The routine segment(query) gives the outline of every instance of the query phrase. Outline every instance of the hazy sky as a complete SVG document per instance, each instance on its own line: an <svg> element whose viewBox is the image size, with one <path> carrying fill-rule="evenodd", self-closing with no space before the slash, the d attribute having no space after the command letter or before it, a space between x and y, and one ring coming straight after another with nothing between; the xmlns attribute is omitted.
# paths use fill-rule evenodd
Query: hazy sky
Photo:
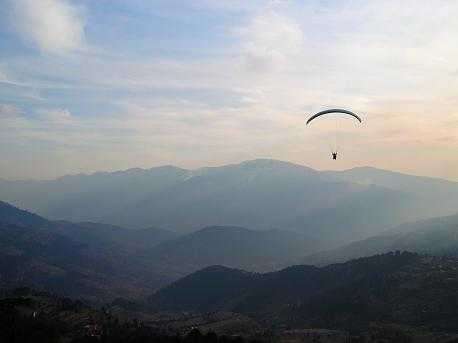
<svg viewBox="0 0 458 343"><path fill-rule="evenodd" d="M367 165L458 180L458 5L458 1L365 1L233 1L217 0L185 1L95 0L75 1L53 0L1 0L0 7L0 177L11 179L30 178L50 178L66 174L173 164L189 168L230 163L263 157L292 161L319 169L344 168ZM339 129L339 161L330 161L330 149L334 143L334 120L323 120L305 129L305 115L329 107L344 107L360 113L365 119L361 127L348 120L342 120Z"/></svg>

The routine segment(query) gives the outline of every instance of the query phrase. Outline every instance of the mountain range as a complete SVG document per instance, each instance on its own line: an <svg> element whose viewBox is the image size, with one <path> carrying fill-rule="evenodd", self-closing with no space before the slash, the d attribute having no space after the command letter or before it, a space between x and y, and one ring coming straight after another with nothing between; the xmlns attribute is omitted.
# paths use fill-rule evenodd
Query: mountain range
<svg viewBox="0 0 458 343"><path fill-rule="evenodd" d="M27 209L54 220L67 220L75 222L97 222L132 228L156 227L183 233L195 231L207 226L230 226L261 230L280 229L301 232L314 242L314 247L322 249L336 247L347 242L372 236L389 227L398 225L406 221L453 214L458 208L458 183L437 179L413 176L370 168L358 168L340 172L317 171L307 167L286 162L260 159L227 166L189 170L171 166L70 176L48 181L0 181L0 198L22 208Z"/></svg>
<svg viewBox="0 0 458 343"><path fill-rule="evenodd" d="M235 227L208 227L189 234L179 235L173 232L151 228L134 230L99 223L74 223L66 221L51 221L32 213L0 201L0 283L14 285L28 284L38 287L56 291L66 295L108 300L118 297L134 298L139 297L197 270L215 264L224 264L231 267L248 269L254 271L268 271L277 269L292 259L298 259L307 251L313 251L313 243L302 234L284 230L274 230L258 231Z"/></svg>

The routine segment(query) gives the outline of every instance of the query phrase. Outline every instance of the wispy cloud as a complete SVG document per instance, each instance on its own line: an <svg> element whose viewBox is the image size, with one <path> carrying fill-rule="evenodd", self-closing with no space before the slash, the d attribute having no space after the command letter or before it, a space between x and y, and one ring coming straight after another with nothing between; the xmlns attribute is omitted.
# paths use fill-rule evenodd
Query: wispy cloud
<svg viewBox="0 0 458 343"><path fill-rule="evenodd" d="M82 48L85 42L84 27L84 18L80 9L70 3L66 0L8 0L8 4L11 8L10 19L13 26L23 39L37 47L42 51L48 53L55 53L59 54L71 52Z"/></svg>
<svg viewBox="0 0 458 343"><path fill-rule="evenodd" d="M22 116L22 113L16 106L8 104L0 104L0 117L2 120L14 118L18 118Z"/></svg>
<svg viewBox="0 0 458 343"><path fill-rule="evenodd" d="M140 16L141 8L135 9L122 29L112 24L115 7L129 8L128 2L105 6L103 13L93 2L45 1L10 0L18 19L14 26L21 38L41 51L27 55L22 52L0 59L0 101L15 105L21 114L20 119L9 119L9 125L15 124L16 141L22 140L23 146L39 140L48 142L42 154L63 149L80 162L89 151L94 155L110 154L110 148L134 150L134 154L113 155L107 168L92 161L76 171L170 163L195 167L208 164L218 164L262 156L291 160L321 168L329 168L328 143L335 124L323 120L311 130L304 129L305 115L325 107L349 107L363 114L365 121L362 129L345 120L340 127L340 135L347 154L338 167L366 164L450 177L458 177L458 160L447 161L447 173L430 166L443 162L445 151L458 147L450 132L456 129L458 88L458 23L454 19L458 13L458 3L437 1L414 1L269 2L190 2L193 12L211 11L205 26L180 12L180 16L154 16L154 11L147 11L147 18ZM429 163L417 161L410 166L402 161L405 149L428 157ZM100 46L111 46L111 50L87 52L88 41ZM148 9L152 4L137 2ZM34 101L26 94L37 94ZM197 41L197 46L186 46ZM125 42L118 38L122 33Z"/></svg>
<svg viewBox="0 0 458 343"><path fill-rule="evenodd" d="M5 83L9 82L8 77L7 77L5 72L0 69L0 82L4 82Z"/></svg>

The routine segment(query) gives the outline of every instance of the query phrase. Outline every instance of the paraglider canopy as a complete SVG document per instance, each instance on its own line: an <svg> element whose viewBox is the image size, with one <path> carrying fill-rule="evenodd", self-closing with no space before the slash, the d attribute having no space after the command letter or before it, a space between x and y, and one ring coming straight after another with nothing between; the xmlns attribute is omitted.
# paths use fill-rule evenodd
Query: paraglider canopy
<svg viewBox="0 0 458 343"><path fill-rule="evenodd" d="M333 109L329 109L318 112L313 115L307 120L306 124L307 126L310 122L319 117L328 114L342 114L346 116L350 116L362 123L362 119L356 114L348 110L335 108ZM335 139L335 145L332 150L331 154L332 158L332 160L337 160L338 142L338 120L336 120Z"/></svg>
<svg viewBox="0 0 458 343"><path fill-rule="evenodd" d="M348 110L342 109L329 109L327 110L321 111L313 115L307 120L306 125L307 125L316 118L326 114L335 113L340 113L349 115L353 117L359 121L361 124L362 120L357 114L356 114Z"/></svg>

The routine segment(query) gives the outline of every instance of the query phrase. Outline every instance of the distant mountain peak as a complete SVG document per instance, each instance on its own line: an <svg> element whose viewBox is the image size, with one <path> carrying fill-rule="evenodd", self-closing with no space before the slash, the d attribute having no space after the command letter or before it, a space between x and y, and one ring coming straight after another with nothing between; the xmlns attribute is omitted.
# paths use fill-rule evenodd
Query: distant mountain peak
<svg viewBox="0 0 458 343"><path fill-rule="evenodd" d="M170 170L177 171L187 172L190 170L176 166L168 164L166 165L165 165L154 167L148 169L149 171L154 170L159 170L172 171Z"/></svg>
<svg viewBox="0 0 458 343"><path fill-rule="evenodd" d="M65 175L53 180L47 180L50 181L66 181L77 180L94 177L120 176L125 175L133 175L148 174L154 172L173 172L171 171L180 172L188 172L188 170L176 166L170 165L164 165L148 168L143 168L137 167L126 169L111 171L98 171L91 173L82 173Z"/></svg>
<svg viewBox="0 0 458 343"><path fill-rule="evenodd" d="M247 160L240 163L239 164L240 166L259 167L291 167L302 168L312 170L314 169L302 165L290 162L280 160L264 158L259 159Z"/></svg>

